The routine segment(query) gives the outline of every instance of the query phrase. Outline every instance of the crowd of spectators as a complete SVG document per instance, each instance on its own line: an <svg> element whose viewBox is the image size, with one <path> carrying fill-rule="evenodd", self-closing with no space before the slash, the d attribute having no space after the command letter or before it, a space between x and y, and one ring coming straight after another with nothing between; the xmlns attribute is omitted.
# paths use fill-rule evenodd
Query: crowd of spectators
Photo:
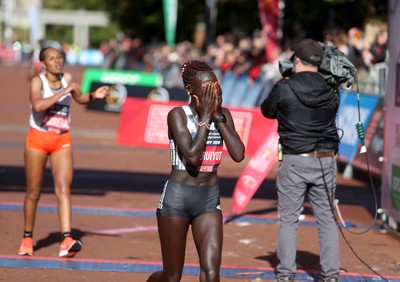
<svg viewBox="0 0 400 282"><path fill-rule="evenodd" d="M137 70L147 72L159 72L163 74L165 87L181 87L182 83L180 79L180 67L181 63L190 59L204 60L213 67L219 76L219 80L223 82L228 74L236 78L245 77L249 87L259 80L263 80L267 84L271 84L280 77L278 61L287 60L292 56L289 47L293 42L287 39L283 41L284 46L279 56L272 62L267 62L265 54L265 41L261 31L255 31L251 36L230 33L218 35L213 43L209 44L205 50L199 49L195 43L188 41L179 42L173 47L168 46L164 43L145 44L138 38L131 38L124 36L112 39L100 47L105 58L103 67L109 69ZM385 62L387 54L388 32L388 26L386 22L371 20L362 27L353 27L348 30L334 29L327 29L323 35L323 43L333 45L345 54L357 68L358 87L360 92L376 93L378 91L376 86L379 82L375 79L376 66Z"/></svg>
<svg viewBox="0 0 400 282"><path fill-rule="evenodd" d="M246 74L251 79L255 79L261 75L262 66L266 63L265 58L265 43L258 31L252 36L248 36L230 33L226 34L218 35L214 43L209 44L205 51L196 47L195 43L188 41L178 42L175 46L170 47L164 43L160 42L152 44L143 44L140 39L136 38L132 39L127 37L112 39L101 47L105 57L103 68L112 69L136 70L148 72L160 72L164 74L165 82L168 86L179 86L182 84L180 80L180 65L187 60L192 59L205 60L208 64L212 65L219 75L222 76L227 72L231 72L238 76Z"/></svg>
<svg viewBox="0 0 400 282"><path fill-rule="evenodd" d="M380 71L386 66L384 66L388 52L388 26L387 22L375 20L371 20L365 24L363 28L353 27L346 31L341 30L333 32L327 32L325 35L325 41L329 41L336 45L340 51L347 55L350 60L355 66L357 69L358 86L360 91L371 93L382 92L382 81L379 81Z"/></svg>
<svg viewBox="0 0 400 282"><path fill-rule="evenodd" d="M165 87L182 87L180 65L190 59L204 60L213 67L226 95L233 91L237 98L242 94L237 91L248 92L257 92L248 106L258 106L258 102L264 99L265 95L276 80L281 78L278 61L288 61L292 53L289 48L294 42L303 38L283 38L282 49L278 57L272 62L266 61L266 43L263 34L260 30L255 30L252 35L248 35L237 33L230 33L217 35L215 40L205 48L205 44L199 43L198 40L177 42L173 48L162 42L145 43L138 37L132 38L128 36L119 35L102 44L97 51L102 57L100 67L106 69L133 70L147 72L158 72L162 74ZM337 28L324 30L321 41L325 44L334 45L347 56L357 69L357 75L358 85L354 84L352 90L358 90L365 93L384 94L384 80L382 76L386 69L385 61L388 53L388 24L384 21L371 19L361 27L353 27L347 30ZM76 47L64 43L62 47L67 55L67 63L73 64L79 51ZM230 97L224 97L225 105L229 105ZM243 101L236 99L235 103L241 105ZM300 36L306 36L304 32L299 32Z"/></svg>

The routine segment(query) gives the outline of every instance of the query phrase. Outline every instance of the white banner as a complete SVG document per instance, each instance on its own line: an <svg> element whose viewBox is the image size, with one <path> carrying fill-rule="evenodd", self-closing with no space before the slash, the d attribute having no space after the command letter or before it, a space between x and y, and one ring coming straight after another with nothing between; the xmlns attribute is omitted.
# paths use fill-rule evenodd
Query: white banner
<svg viewBox="0 0 400 282"><path fill-rule="evenodd" d="M400 227L400 137L400 34L398 30L400 19L400 2L396 0L390 0L389 5L389 51L387 84L385 100L385 106L386 114L385 119L384 142L384 165L382 175L382 196L381 200L382 208L389 219L389 225L396 229Z"/></svg>
<svg viewBox="0 0 400 282"><path fill-rule="evenodd" d="M42 0L25 0L22 7L27 10L28 15L30 22L30 43L34 44L38 43L39 40L42 39L43 35L41 23L40 18L40 13L42 4Z"/></svg>
<svg viewBox="0 0 400 282"><path fill-rule="evenodd" d="M33 44L37 43L43 36L41 28L40 17L40 8L37 6L33 6L28 9L28 13L31 25L30 42Z"/></svg>

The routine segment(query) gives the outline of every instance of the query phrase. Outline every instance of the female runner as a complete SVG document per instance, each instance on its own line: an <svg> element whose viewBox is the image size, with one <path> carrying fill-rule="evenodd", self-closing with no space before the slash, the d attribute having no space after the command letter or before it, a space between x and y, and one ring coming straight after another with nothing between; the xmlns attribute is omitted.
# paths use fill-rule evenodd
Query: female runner
<svg viewBox="0 0 400 282"><path fill-rule="evenodd" d="M71 257L81 250L81 242L72 238L71 233L71 206L70 187L73 175L73 164L72 145L69 132L70 126L70 106L72 99L81 104L86 104L95 99L101 99L109 94L109 86L100 87L90 94L86 95L81 92L80 87L74 80L70 72L62 72L64 60L60 50L51 47L41 49L39 57L43 70L39 75L32 78L30 84L30 104L31 108L30 123L30 130L26 140L26 146L24 155L27 187L24 202L24 233L18 254L33 256L33 232L37 205L41 194L41 190L46 163L50 160L52 174L54 182L54 189L58 205L58 215L62 237L58 257Z"/></svg>
<svg viewBox="0 0 400 282"><path fill-rule="evenodd" d="M169 113L167 119L170 144L171 165L172 169L168 180L165 184L157 209L157 218L163 265L163 270L152 274L147 281L180 281L184 264L187 235L190 225L200 262L200 281L206 281L211 282L220 281L220 270L223 236L223 220L220 203L217 169L221 162L222 152L224 142L231 158L238 163L244 159L245 147L236 131L230 111L222 106L222 91L215 74L210 66L200 61L189 61L182 65L182 77L185 90L191 98L189 105L173 108Z"/></svg>

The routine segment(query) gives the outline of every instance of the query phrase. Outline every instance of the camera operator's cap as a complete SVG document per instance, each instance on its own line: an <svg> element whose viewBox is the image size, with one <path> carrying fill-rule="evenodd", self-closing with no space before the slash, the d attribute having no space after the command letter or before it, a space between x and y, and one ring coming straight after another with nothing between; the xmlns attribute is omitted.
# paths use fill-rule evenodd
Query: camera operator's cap
<svg viewBox="0 0 400 282"><path fill-rule="evenodd" d="M321 45L316 41L312 39L305 39L295 44L291 47L291 49L294 53L296 57L300 58L300 59L313 65L319 67L322 61L323 55L323 49Z"/></svg>

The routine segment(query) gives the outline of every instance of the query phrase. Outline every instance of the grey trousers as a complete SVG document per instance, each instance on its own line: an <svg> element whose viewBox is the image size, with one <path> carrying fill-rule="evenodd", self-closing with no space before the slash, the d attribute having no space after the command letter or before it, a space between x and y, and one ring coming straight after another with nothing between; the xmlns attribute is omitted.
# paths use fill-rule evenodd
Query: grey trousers
<svg viewBox="0 0 400 282"><path fill-rule="evenodd" d="M277 279L285 277L294 278L297 270L296 262L297 242L297 232L301 210L306 195L311 203L318 229L320 252L321 279L337 278L339 274L340 260L340 254L338 232L338 228L335 222L334 214L332 209L333 205L329 201L334 201L336 186L337 166L334 157L314 158L316 157L305 157L294 155L284 155L278 171L277 181L278 199L278 212L280 216L279 223L279 240L277 254L279 261L277 268Z"/></svg>

